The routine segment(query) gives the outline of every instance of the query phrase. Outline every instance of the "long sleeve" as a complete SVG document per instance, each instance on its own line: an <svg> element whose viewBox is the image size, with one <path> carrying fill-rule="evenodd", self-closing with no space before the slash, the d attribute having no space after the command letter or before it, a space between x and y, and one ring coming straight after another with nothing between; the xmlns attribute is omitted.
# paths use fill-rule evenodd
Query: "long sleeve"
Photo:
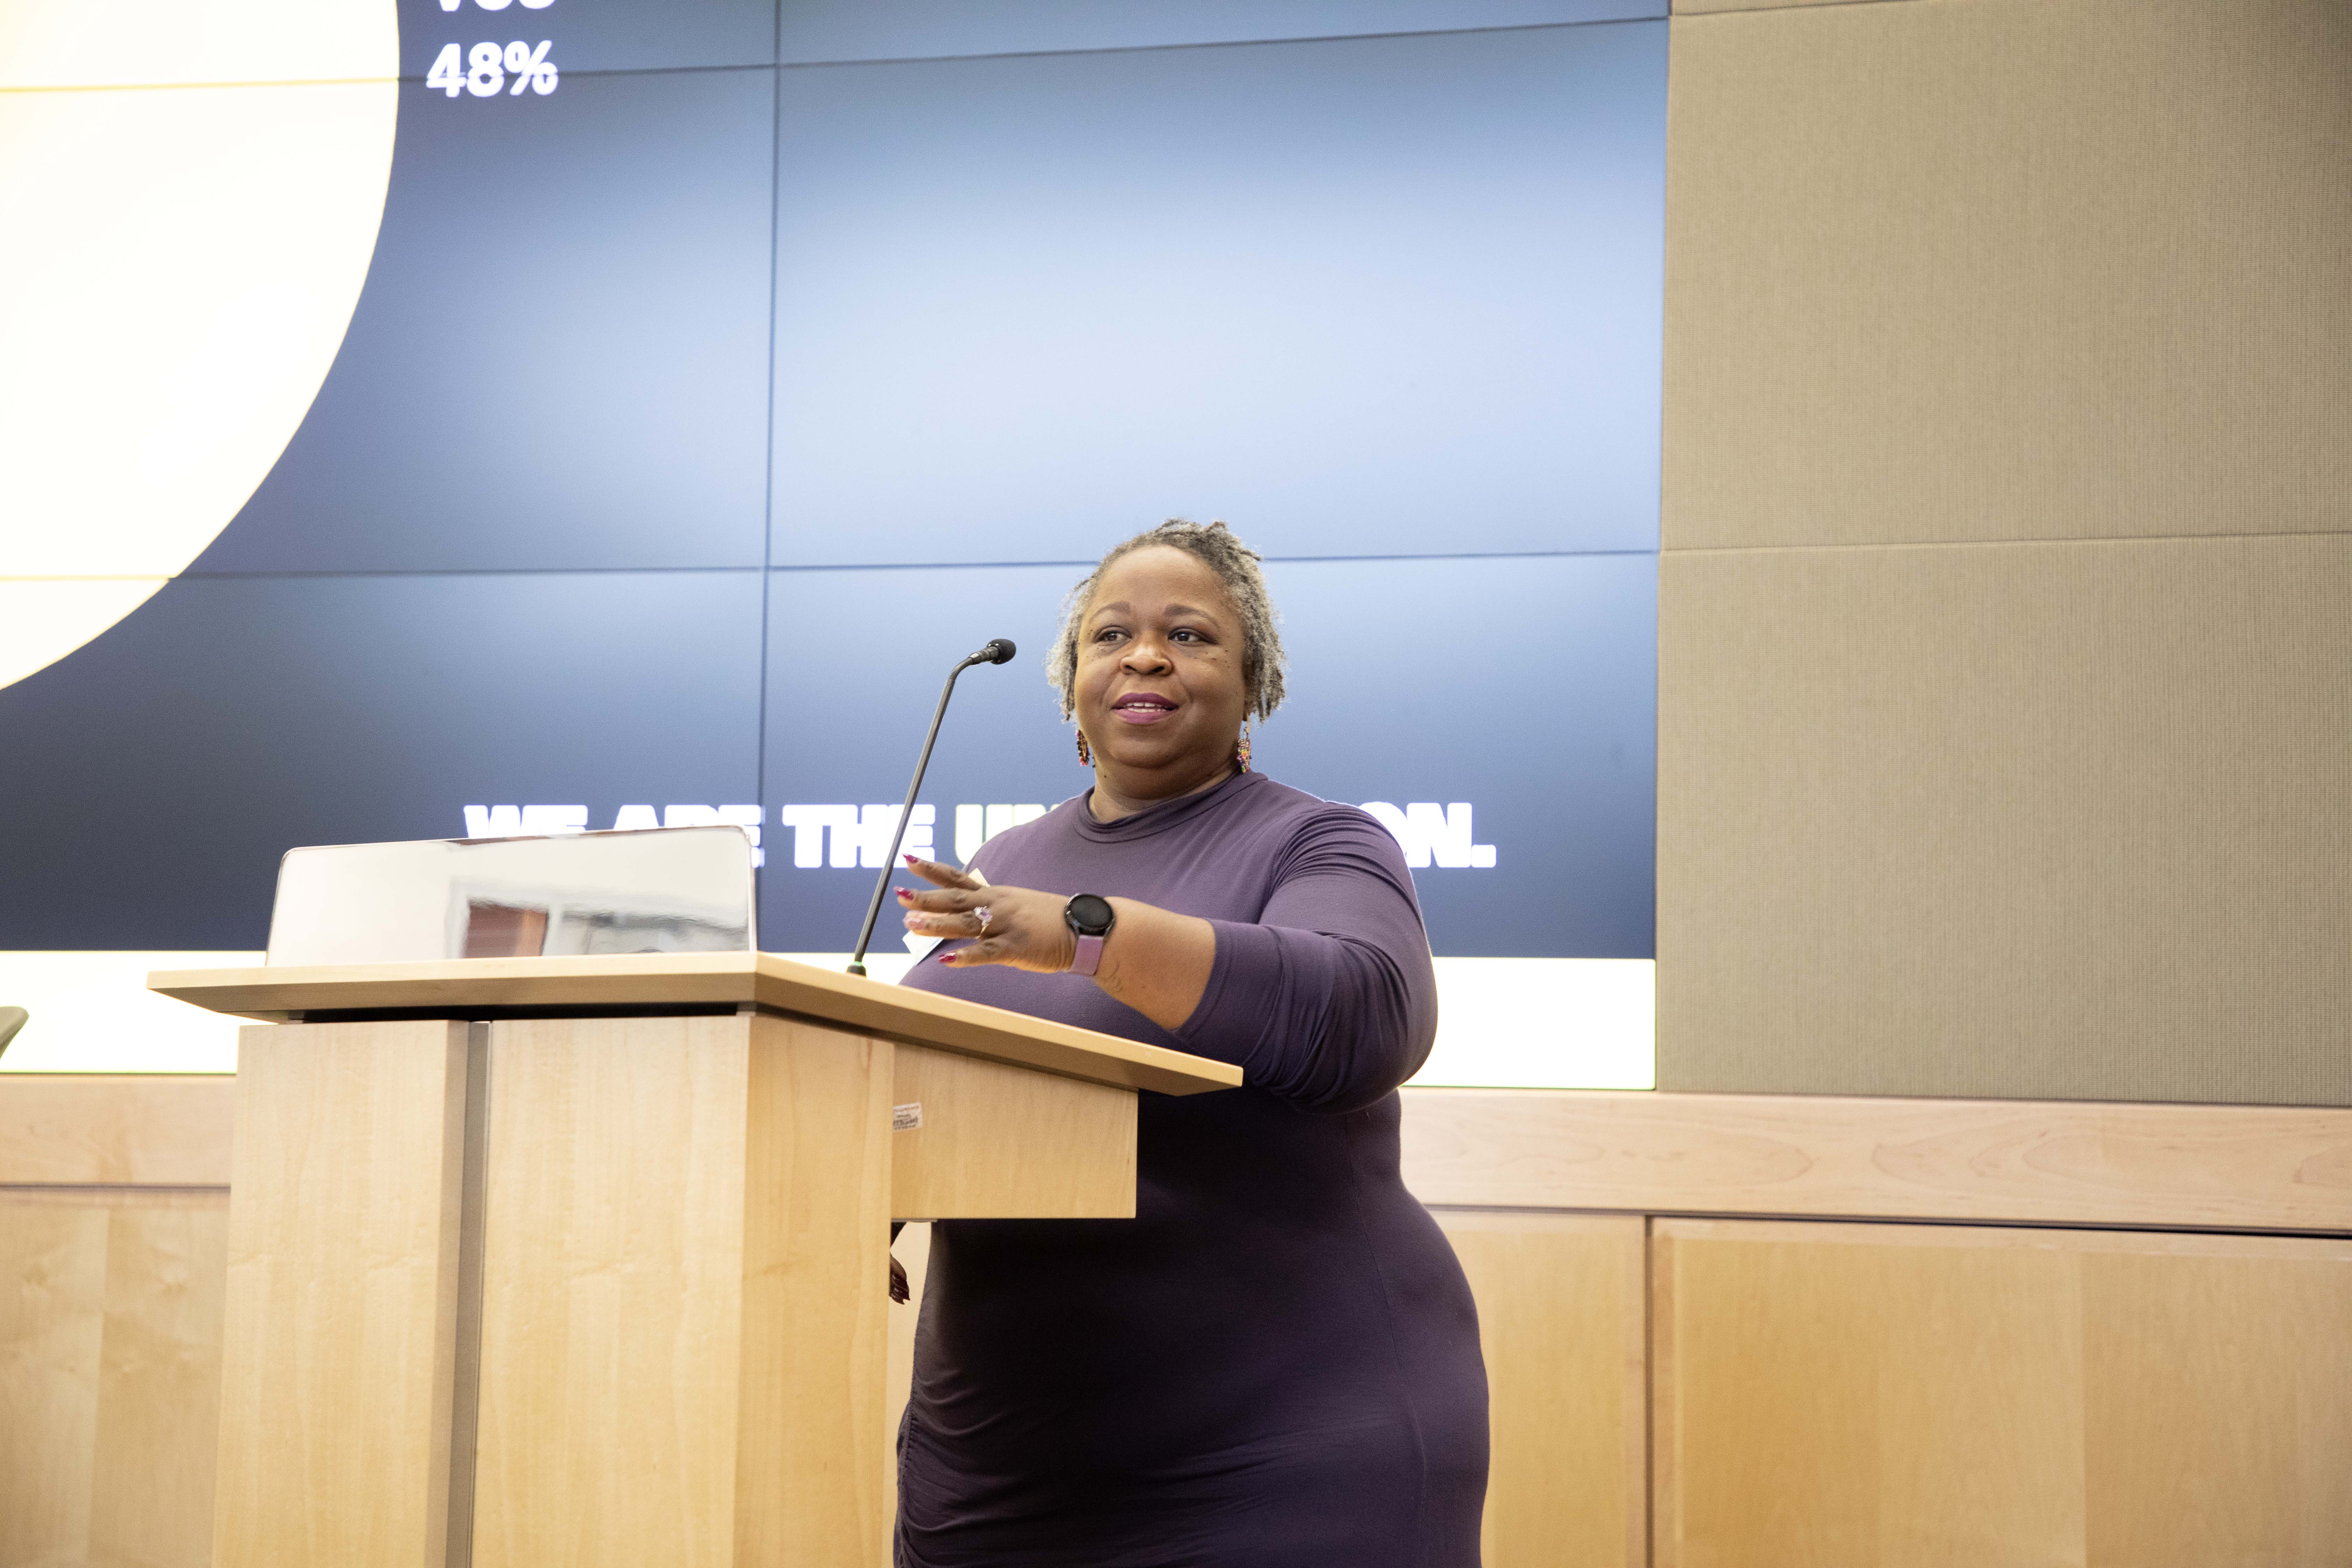
<svg viewBox="0 0 2352 1568"><path fill-rule="evenodd" d="M1332 1113L1359 1110L1381 1100L1417 1071L1429 1052L1437 1022L1434 978L1426 936L1408 871L1395 841L1372 817L1352 807L1335 805L1307 819L1282 847L1274 868L1274 889L1258 922L1215 920L1216 954L1201 1004L1174 1035L1186 1049L1242 1066L1249 1085L1307 1110Z"/></svg>
<svg viewBox="0 0 2352 1568"><path fill-rule="evenodd" d="M1489 1429L1474 1301L1444 1234L1401 1180L1401 1084L1428 1053L1437 1015L1428 941L1401 849L1370 816L1251 773L1109 822L1095 821L1083 796L992 840L977 858L997 884L1131 900L1210 922L1216 944L1201 1000L1179 1030L1167 1030L1086 978L1001 966L914 965L906 984L1156 1046L1189 1049L1241 1065L1244 1088L1137 1100L1132 1219L945 1219L935 1225L900 1458L898 1550L908 1565L1213 1563L1222 1568L1286 1568L1309 1560L1357 1568L1475 1568Z"/></svg>

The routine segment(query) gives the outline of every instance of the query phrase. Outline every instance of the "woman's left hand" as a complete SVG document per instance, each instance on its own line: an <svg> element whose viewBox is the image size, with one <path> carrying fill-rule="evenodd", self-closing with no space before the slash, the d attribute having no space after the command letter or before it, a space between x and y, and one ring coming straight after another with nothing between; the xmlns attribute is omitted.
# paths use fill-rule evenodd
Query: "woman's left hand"
<svg viewBox="0 0 2352 1568"><path fill-rule="evenodd" d="M908 931L915 934L971 941L969 945L941 954L938 962L955 968L1001 963L1035 972L1056 973L1068 969L1076 955L1076 938L1065 920L1066 896L1025 889L988 885L953 867L908 855L906 863L916 875L935 885L930 890L896 889Z"/></svg>

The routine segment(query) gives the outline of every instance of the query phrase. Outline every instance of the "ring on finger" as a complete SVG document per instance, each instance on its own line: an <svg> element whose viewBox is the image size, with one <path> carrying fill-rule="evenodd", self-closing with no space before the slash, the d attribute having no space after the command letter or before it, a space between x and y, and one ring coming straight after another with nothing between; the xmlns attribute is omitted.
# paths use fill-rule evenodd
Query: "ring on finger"
<svg viewBox="0 0 2352 1568"><path fill-rule="evenodd" d="M977 919L979 934L983 934L987 932L992 914L990 906L983 904L973 908L971 912Z"/></svg>

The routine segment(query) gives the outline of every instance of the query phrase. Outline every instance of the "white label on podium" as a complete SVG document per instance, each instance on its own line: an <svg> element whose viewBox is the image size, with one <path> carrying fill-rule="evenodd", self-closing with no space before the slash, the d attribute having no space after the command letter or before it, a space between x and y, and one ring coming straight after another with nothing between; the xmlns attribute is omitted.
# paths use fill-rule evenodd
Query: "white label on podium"
<svg viewBox="0 0 2352 1568"><path fill-rule="evenodd" d="M919 1129L923 1124L922 1106L920 1102L905 1103L892 1107L892 1129L895 1132Z"/></svg>

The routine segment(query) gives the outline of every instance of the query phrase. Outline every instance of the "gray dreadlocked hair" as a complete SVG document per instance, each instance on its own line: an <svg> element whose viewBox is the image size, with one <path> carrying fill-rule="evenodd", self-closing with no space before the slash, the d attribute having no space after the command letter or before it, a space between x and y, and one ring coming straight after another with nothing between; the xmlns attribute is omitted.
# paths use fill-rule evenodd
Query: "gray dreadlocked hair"
<svg viewBox="0 0 2352 1568"><path fill-rule="evenodd" d="M1241 618L1243 639L1243 679L1247 698L1245 715L1265 719L1284 700L1286 657L1260 565L1262 558L1235 537L1222 521L1203 525L1182 519L1171 519L1115 545L1065 598L1058 634L1045 673L1058 696L1061 717L1072 718L1079 635L1087 608L1104 572L1116 561L1138 550L1164 546L1182 551L1205 563L1219 578Z"/></svg>

